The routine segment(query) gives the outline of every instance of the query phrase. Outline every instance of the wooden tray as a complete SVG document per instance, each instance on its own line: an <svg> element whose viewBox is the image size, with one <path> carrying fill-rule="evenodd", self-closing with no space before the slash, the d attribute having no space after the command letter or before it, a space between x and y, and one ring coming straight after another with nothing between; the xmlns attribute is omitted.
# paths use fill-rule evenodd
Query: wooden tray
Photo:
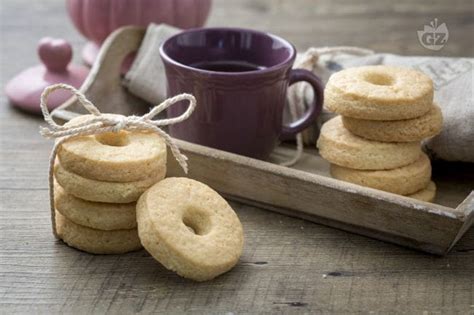
<svg viewBox="0 0 474 315"><path fill-rule="evenodd" d="M472 225L474 221L474 173L471 164L434 164L434 179L438 186L438 197L435 203L428 203L344 182L330 178L328 174L328 163L319 157L316 150L306 150L301 162L293 168L281 167L277 163L291 154L292 147L277 147L269 162L261 161L182 141L177 142L189 159L190 169L188 176L205 183L232 199L281 213L431 253L443 255L447 253L452 247ZM125 27L113 33L102 46L99 56L81 90L91 100L104 112L112 112L124 114L140 114L146 111L150 105L132 95L123 87L120 72L120 67L125 56L138 49L144 34L144 30L136 27ZM71 109L57 109L54 116L69 120L77 112L81 111L73 98L64 104ZM171 155L169 156L168 169L168 176L184 176Z"/></svg>

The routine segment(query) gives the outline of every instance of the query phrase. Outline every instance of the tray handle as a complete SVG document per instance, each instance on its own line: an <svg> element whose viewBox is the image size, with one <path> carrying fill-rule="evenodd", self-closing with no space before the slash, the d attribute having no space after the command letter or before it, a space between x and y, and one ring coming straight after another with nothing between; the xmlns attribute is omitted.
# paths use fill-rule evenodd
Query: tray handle
<svg viewBox="0 0 474 315"><path fill-rule="evenodd" d="M98 107L101 112L108 112L126 115L144 112L148 106L146 102L128 93L122 84L122 64L125 58L131 53L138 50L145 34L145 29L141 27L131 26L126 26L116 30L108 36L102 45L98 55L89 74L79 90ZM80 114L85 113L81 107L76 104L76 98L72 97L53 111L53 116L64 120L68 120Z"/></svg>

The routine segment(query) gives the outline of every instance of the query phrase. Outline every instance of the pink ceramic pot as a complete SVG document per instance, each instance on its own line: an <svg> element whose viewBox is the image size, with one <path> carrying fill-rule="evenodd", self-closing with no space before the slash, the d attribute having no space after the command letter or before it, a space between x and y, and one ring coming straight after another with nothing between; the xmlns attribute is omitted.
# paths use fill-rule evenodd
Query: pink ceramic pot
<svg viewBox="0 0 474 315"><path fill-rule="evenodd" d="M95 59L101 44L109 34L119 27L127 25L147 26L150 23L164 23L181 28L185 29L202 26L205 22L209 13L212 0L67 0L67 10L76 28L90 41L84 48L82 57L87 64L91 65Z"/></svg>

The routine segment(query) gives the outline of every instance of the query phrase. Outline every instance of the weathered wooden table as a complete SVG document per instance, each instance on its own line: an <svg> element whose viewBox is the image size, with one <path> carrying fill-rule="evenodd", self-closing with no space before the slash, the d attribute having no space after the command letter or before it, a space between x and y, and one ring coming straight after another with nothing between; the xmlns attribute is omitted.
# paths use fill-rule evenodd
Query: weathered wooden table
<svg viewBox="0 0 474 315"><path fill-rule="evenodd" d="M234 270L210 282L196 283L185 280L164 269L144 251L118 256L95 256L71 249L52 237L50 225L47 188L47 162L52 143L41 138L38 133L39 118L26 115L11 108L2 93L0 107L0 313L131 313L135 312L246 313L403 313L429 314L453 313L474 314L474 230L470 230L448 256L440 258L255 208L232 203L242 221L246 237L246 247L240 262ZM472 1L437 1L428 5L406 1L349 2L345 4L340 1L237 1L217 0L209 25L238 25L272 31L294 42L301 50L311 45L360 45L388 52L411 54L433 54L419 45L415 32L435 16L447 23L451 34L448 44L439 54L454 56L474 56L473 31L474 20ZM77 51L84 42L70 24L61 1L1 0L1 85L21 69L36 62L35 51L37 39L45 35L61 36L71 40Z"/></svg>

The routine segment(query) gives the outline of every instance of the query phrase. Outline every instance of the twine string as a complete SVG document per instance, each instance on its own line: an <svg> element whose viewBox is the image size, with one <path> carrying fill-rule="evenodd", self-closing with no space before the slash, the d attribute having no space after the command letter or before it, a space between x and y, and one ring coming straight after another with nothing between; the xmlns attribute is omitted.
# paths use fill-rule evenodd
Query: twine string
<svg viewBox="0 0 474 315"><path fill-rule="evenodd" d="M61 144L70 139L75 137L99 134L110 132L118 132L122 130L135 131L148 131L156 133L162 137L170 149L173 155L186 174L188 170L187 157L181 153L175 141L163 130L159 127L172 125L183 121L190 117L196 106L196 101L193 95L187 94L181 94L168 99L153 108L146 114L142 116L129 116L115 115L111 116L102 114L94 104L86 98L84 94L70 85L60 83L47 87L43 92L40 99L40 105L42 113L47 124L47 127L40 127L40 134L44 137L57 139L52 150L49 161L49 189L51 212L53 222L55 222L54 195L54 166L57 154ZM65 90L69 91L76 97L78 101L91 115L86 117L81 121L73 125L60 125L55 122L47 106L47 102L49 95L57 90ZM179 116L167 119L153 119L159 114L174 104L184 100L188 101L189 105L183 114ZM53 223L53 231L56 236L56 227Z"/></svg>
<svg viewBox="0 0 474 315"><path fill-rule="evenodd" d="M44 119L48 123L48 127L41 127L40 130L41 135L47 138L60 138L72 136L82 136L112 132L117 132L121 130L130 130L128 131L141 130L150 131L159 134L170 148L175 158L186 173L188 169L186 156L181 153L174 140L164 131L159 127L172 125L183 121L190 117L196 106L196 101L193 95L187 94L181 94L168 99L153 108L146 114L142 116L124 116L118 115L110 116L102 114L93 103L88 100L83 93L71 86L66 84L56 84L46 88L43 92L41 96L40 104ZM92 115L73 125L59 125L53 120L52 116L47 107L48 96L55 91L60 89L69 91L76 95L78 102ZM187 99L189 105L184 113L179 116L167 119L152 119L156 116L174 104Z"/></svg>

